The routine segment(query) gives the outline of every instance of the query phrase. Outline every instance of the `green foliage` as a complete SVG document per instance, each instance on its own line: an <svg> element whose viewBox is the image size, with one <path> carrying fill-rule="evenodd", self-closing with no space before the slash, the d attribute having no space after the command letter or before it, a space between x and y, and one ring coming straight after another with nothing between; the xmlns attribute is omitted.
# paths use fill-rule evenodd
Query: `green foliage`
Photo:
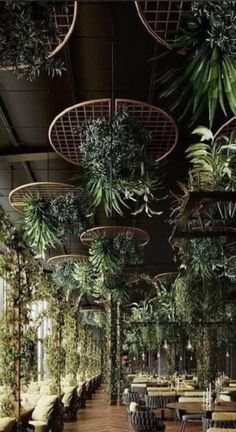
<svg viewBox="0 0 236 432"><path fill-rule="evenodd" d="M21 347L21 370L23 381L26 385L27 384L29 383L31 379L34 379L36 375L37 361L37 353L36 342L34 338L30 337L26 334L24 334L22 338Z"/></svg>
<svg viewBox="0 0 236 432"><path fill-rule="evenodd" d="M0 68L6 68L10 67L19 78L25 78L29 80L33 80L38 77L42 72L46 72L50 77L60 76L65 69L63 61L57 58L49 58L49 43L57 45L60 35L55 25L54 21L50 16L57 2L44 2L40 1L28 2L9 0L0 2L0 14L1 18L0 33ZM67 9L66 3L59 2L61 8Z"/></svg>
<svg viewBox="0 0 236 432"><path fill-rule="evenodd" d="M0 416L1 418L6 417L13 417L14 413L14 409L13 398L11 392L8 388L4 388L4 392L1 396L0 401Z"/></svg>
<svg viewBox="0 0 236 432"><path fill-rule="evenodd" d="M56 265L54 270L53 277L54 280L58 285L68 287L74 287L75 283L74 272L75 274L75 265L76 265L74 260L62 260L64 261L59 261Z"/></svg>
<svg viewBox="0 0 236 432"><path fill-rule="evenodd" d="M141 264L143 260L142 250L137 240L132 232L127 231L127 232L118 234L118 235L112 238L104 234L103 235L97 234L94 236L89 252L89 259L92 265L96 271L102 274L109 272L113 273L121 271L125 266L129 266L137 264Z"/></svg>
<svg viewBox="0 0 236 432"><path fill-rule="evenodd" d="M127 302L130 297L130 290L131 288L124 275L119 274L106 275L104 278L103 276L97 279L94 285L93 290L93 294L106 299L110 299L114 302Z"/></svg>
<svg viewBox="0 0 236 432"><path fill-rule="evenodd" d="M78 343L79 339L78 330L78 322L77 324L78 317L71 315L71 309L65 318L65 323L63 329L63 345L65 352L65 371L66 375L70 377L74 386L77 382L76 379L80 361L80 357L78 353Z"/></svg>
<svg viewBox="0 0 236 432"><path fill-rule="evenodd" d="M192 12L188 18L187 23L176 43L171 47L176 50L184 50L186 55L184 61L179 65L166 72L160 82L167 84L167 89L162 93L164 97L174 94L178 100L173 106L173 110L177 107L183 108L181 118L190 112L192 117L192 124L196 121L203 110L208 107L210 127L212 126L217 108L221 107L222 111L227 115L228 108L236 115L236 89L235 85L236 75L236 67L235 60L236 46L235 42L236 38L235 4L232 0L205 0L192 2Z"/></svg>
<svg viewBox="0 0 236 432"><path fill-rule="evenodd" d="M89 259L92 265L97 272L101 273L110 272L114 272L119 270L119 260L115 250L113 246L113 239L105 235L95 234L93 240L89 250Z"/></svg>
<svg viewBox="0 0 236 432"><path fill-rule="evenodd" d="M45 256L45 251L47 247L54 247L60 243L58 235L57 226L55 222L49 215L49 204L40 198L34 198L30 196L25 198L23 210L24 219L25 227L25 235L30 247L37 250L41 256Z"/></svg>
<svg viewBox="0 0 236 432"><path fill-rule="evenodd" d="M87 229L92 219L87 217L87 209L88 201L81 191L73 191L64 195L60 195L56 198L50 201L46 201L40 197L36 198L29 196L25 198L24 203L23 210L25 234L30 246L38 251L40 255L44 256L45 252L48 247L54 247L59 244L65 239L72 236L80 236L83 231Z"/></svg>
<svg viewBox="0 0 236 432"><path fill-rule="evenodd" d="M192 322L198 316L195 316L196 308L196 294L193 289L193 286L191 286L191 281L188 277L179 275L176 279L173 287L175 295L175 300L176 312L179 319L188 322Z"/></svg>
<svg viewBox="0 0 236 432"><path fill-rule="evenodd" d="M123 208L128 208L127 199L134 201L142 200L140 207L135 213L137 214L144 211L150 216L157 213L150 209L150 201L155 200L155 193L160 187L160 179L157 178L157 171L155 165L151 165L147 158L146 152L147 146L151 139L149 133L135 124L130 118L126 109L122 109L112 120L104 118L99 118L87 121L82 126L74 131L80 135L81 144L80 149L82 157L82 169L78 175L78 179L83 181L88 194L91 198L92 206L97 208L101 203L107 216L111 216L113 211L123 216Z"/></svg>
<svg viewBox="0 0 236 432"><path fill-rule="evenodd" d="M193 131L193 133L201 136L201 141L202 142L190 145L186 151L187 156L192 166L189 172L190 187L194 190L227 190L232 189L236 179L235 163L236 161L236 138L233 132L230 137L225 136L221 136L215 139L209 129L203 127L199 127Z"/></svg>
<svg viewBox="0 0 236 432"><path fill-rule="evenodd" d="M80 236L82 232L88 228L89 224L89 218L87 217L88 201L81 191L77 190L76 191L70 192L64 195L60 195L54 199L50 202L49 211L50 215L54 221L57 221L57 225L58 233L61 239L63 239L69 236Z"/></svg>

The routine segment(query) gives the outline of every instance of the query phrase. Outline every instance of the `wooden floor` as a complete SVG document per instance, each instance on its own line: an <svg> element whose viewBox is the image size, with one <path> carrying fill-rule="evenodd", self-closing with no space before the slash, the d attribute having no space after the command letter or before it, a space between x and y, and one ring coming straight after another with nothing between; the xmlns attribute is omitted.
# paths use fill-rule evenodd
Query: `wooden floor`
<svg viewBox="0 0 236 432"><path fill-rule="evenodd" d="M126 417L126 407L111 407L107 405L106 399L106 395L102 387L96 392L91 401L87 401L87 405L86 409L79 410L77 422L65 422L64 431L69 432L131 432L128 425ZM166 426L166 432L179 432L179 428L180 424L173 421L165 422ZM186 432L200 432L201 429L200 425L196 426L186 427Z"/></svg>

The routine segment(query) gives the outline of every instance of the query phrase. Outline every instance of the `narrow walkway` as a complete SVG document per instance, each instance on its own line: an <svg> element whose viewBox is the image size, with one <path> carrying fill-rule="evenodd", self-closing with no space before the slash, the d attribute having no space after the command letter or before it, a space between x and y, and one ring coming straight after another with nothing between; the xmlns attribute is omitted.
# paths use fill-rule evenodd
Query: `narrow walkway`
<svg viewBox="0 0 236 432"><path fill-rule="evenodd" d="M126 407L122 406L114 407L107 406L106 394L102 386L96 393L91 401L87 401L86 409L79 410L77 422L65 422L64 428L64 432L131 432L128 425L126 415ZM165 422L166 426L166 432L179 432L180 424L173 421ZM201 432L201 424L197 425L190 425L186 428L186 432Z"/></svg>

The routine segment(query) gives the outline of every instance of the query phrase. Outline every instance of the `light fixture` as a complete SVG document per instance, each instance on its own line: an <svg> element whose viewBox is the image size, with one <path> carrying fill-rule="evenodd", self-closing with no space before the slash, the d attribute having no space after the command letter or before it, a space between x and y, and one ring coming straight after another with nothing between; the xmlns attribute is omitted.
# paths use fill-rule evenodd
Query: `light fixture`
<svg viewBox="0 0 236 432"><path fill-rule="evenodd" d="M191 355L190 360L191 362L193 359Z"/></svg>
<svg viewBox="0 0 236 432"><path fill-rule="evenodd" d="M230 356L229 352L227 350L226 355L226 357L229 358Z"/></svg>
<svg viewBox="0 0 236 432"><path fill-rule="evenodd" d="M181 362L183 359L181 355L179 359Z"/></svg>
<svg viewBox="0 0 236 432"><path fill-rule="evenodd" d="M168 345L166 339L164 342L163 348L166 350L168 349Z"/></svg>
<svg viewBox="0 0 236 432"><path fill-rule="evenodd" d="M186 347L188 351L191 351L192 349L192 347L190 339L189 338L187 345L187 347Z"/></svg>
<svg viewBox="0 0 236 432"><path fill-rule="evenodd" d="M136 361L136 357L134 355L133 360L134 361Z"/></svg>
<svg viewBox="0 0 236 432"><path fill-rule="evenodd" d="M142 360L144 361L146 358L146 356L144 352L142 354Z"/></svg>
<svg viewBox="0 0 236 432"><path fill-rule="evenodd" d="M157 354L157 358L160 358L160 352L158 350Z"/></svg>

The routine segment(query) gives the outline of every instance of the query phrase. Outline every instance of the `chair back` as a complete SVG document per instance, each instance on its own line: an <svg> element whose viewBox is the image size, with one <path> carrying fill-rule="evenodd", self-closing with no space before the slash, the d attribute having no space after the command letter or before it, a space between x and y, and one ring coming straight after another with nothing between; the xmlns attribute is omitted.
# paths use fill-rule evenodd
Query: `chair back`
<svg viewBox="0 0 236 432"><path fill-rule="evenodd" d="M231 396L228 394L220 394L219 399L220 397L220 401L229 402L231 402Z"/></svg>
<svg viewBox="0 0 236 432"><path fill-rule="evenodd" d="M129 425L131 429L136 432L149 432L160 431L164 431L165 427L165 426L162 422L158 422L158 421L155 415L152 411L148 410L140 410L133 412L129 412L128 415Z"/></svg>
<svg viewBox="0 0 236 432"><path fill-rule="evenodd" d="M125 392L127 393L123 393L122 398L122 403L127 406L132 402L134 402L138 403L140 398L139 399L139 394L135 392Z"/></svg>
<svg viewBox="0 0 236 432"><path fill-rule="evenodd" d="M164 392L165 393L161 393L158 395L150 395L152 394L145 395L145 403L148 408L153 409L162 409L166 408L167 404L174 402L177 402L178 398L177 394L174 392L170 393Z"/></svg>

